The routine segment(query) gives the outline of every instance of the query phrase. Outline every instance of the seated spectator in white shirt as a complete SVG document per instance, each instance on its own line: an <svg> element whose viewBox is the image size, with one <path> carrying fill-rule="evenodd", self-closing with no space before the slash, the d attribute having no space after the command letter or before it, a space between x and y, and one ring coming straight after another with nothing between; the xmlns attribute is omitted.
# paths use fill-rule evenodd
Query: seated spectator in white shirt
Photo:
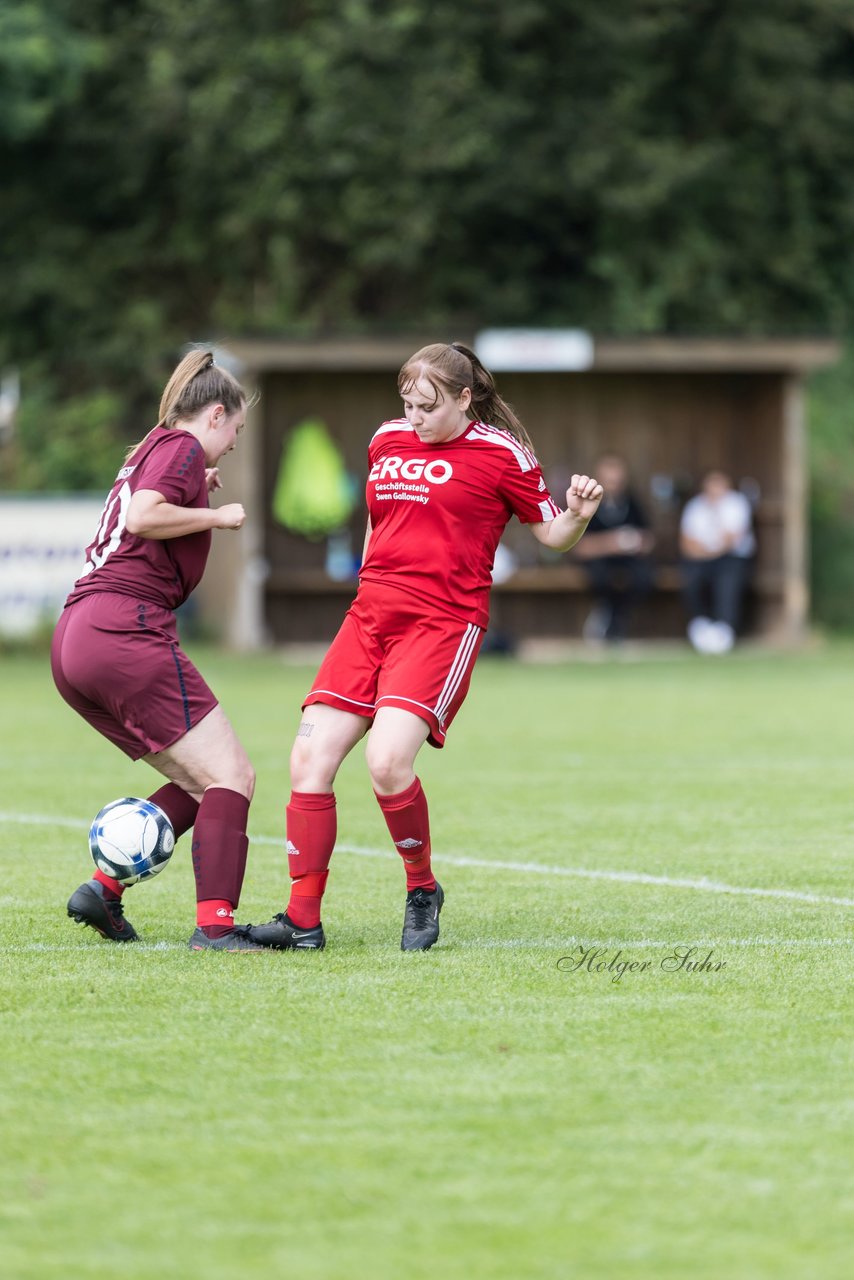
<svg viewBox="0 0 854 1280"><path fill-rule="evenodd" d="M689 617L688 636L695 649L705 653L723 653L732 649L740 625L744 595L755 550L751 504L745 495L733 489L730 477L719 469L704 475L700 493L686 504L680 522L680 549L682 557L683 599Z"/></svg>

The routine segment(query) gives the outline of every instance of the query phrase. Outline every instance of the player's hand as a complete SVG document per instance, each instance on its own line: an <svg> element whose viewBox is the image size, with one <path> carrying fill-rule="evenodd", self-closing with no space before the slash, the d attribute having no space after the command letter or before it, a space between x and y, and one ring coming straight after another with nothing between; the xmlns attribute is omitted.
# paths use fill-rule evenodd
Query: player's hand
<svg viewBox="0 0 854 1280"><path fill-rule="evenodd" d="M211 493L218 489L222 488L222 482L220 476L218 467L214 467L205 469L207 493Z"/></svg>
<svg viewBox="0 0 854 1280"><path fill-rule="evenodd" d="M595 513L603 496L603 486L593 478L586 475L572 474L571 483L566 496L567 509L579 520L589 521Z"/></svg>
<svg viewBox="0 0 854 1280"><path fill-rule="evenodd" d="M243 505L239 503L231 503L216 509L217 519L216 528L235 530L240 529L245 522L246 514Z"/></svg>

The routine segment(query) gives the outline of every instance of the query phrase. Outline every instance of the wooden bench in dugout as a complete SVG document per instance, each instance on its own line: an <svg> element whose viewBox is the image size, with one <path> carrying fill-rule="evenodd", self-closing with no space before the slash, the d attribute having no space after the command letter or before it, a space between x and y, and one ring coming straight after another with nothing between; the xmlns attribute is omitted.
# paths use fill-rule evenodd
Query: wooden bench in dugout
<svg viewBox="0 0 854 1280"><path fill-rule="evenodd" d="M585 573L580 563L570 562L519 568L510 579L492 588L492 624L519 641L534 638L580 640L585 619L593 603ZM356 589L356 581L333 582L321 568L272 572L265 583L268 610L273 617L279 610L291 627L291 639L298 641L316 640L318 634L332 638ZM654 567L654 590L636 609L630 629L630 639L684 639L686 622L680 596L681 576L678 563L661 563ZM758 627L760 617L771 620L783 597L783 574L758 568L753 573L746 600L744 633L749 635Z"/></svg>
<svg viewBox="0 0 854 1280"><path fill-rule="evenodd" d="M492 623L509 634L523 638L539 635L550 638L578 639L593 602L586 573L580 563L520 568L511 578L493 588ZM662 563L653 566L653 590L635 609L630 623L629 639L680 638L685 636L686 619L681 599L681 570L677 563ZM748 635L755 629L759 615L772 614L782 597L783 574L755 568L746 592L743 634Z"/></svg>

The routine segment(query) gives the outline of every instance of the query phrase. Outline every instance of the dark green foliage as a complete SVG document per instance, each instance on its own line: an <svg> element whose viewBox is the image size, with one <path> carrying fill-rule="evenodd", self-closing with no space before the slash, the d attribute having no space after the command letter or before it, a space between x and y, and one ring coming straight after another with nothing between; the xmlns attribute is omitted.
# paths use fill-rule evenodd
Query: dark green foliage
<svg viewBox="0 0 854 1280"><path fill-rule="evenodd" d="M119 466L120 446L117 442L115 427L121 420L122 405L118 393L99 388L67 397L59 396L54 385L47 377L35 380L21 406L18 422L18 439L15 447L18 461L13 473L17 488L23 490L103 490L112 484Z"/></svg>
<svg viewBox="0 0 854 1280"><path fill-rule="evenodd" d="M449 332L489 323L578 324L601 333L842 331L850 321L854 294L854 15L847 0L608 0L519 0L513 5L442 0L198 0L179 6L168 0L16 0L0 12L0 279L0 365L19 364L30 396L36 368L49 367L55 404L106 388L122 402L120 421L133 437L148 424L162 377L183 340L233 333L385 329ZM44 422L60 427L42 389Z"/></svg>
<svg viewBox="0 0 854 1280"><path fill-rule="evenodd" d="M828 626L854 630L854 428L854 349L850 349L840 364L813 377L809 390L811 461L811 575L814 617Z"/></svg>

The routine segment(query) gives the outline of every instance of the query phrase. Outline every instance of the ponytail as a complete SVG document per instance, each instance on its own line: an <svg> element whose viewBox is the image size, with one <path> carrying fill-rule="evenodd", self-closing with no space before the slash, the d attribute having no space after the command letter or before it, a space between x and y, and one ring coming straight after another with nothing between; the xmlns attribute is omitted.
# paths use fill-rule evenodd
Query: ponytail
<svg viewBox="0 0 854 1280"><path fill-rule="evenodd" d="M248 404L246 394L237 379L227 370L215 364L213 350L192 349L180 362L173 372L164 390L160 403L158 425L171 429L183 421L193 418L208 405L221 403L229 416ZM151 433L131 447L125 455L125 463Z"/></svg>
<svg viewBox="0 0 854 1280"><path fill-rule="evenodd" d="M501 428L510 433L533 452L533 445L529 435L510 405L498 394L493 377L472 350L457 341L450 344L432 344L416 352L401 369L398 381L399 391L404 394L423 376L433 387L457 398L467 386L471 392L471 411L473 418Z"/></svg>

